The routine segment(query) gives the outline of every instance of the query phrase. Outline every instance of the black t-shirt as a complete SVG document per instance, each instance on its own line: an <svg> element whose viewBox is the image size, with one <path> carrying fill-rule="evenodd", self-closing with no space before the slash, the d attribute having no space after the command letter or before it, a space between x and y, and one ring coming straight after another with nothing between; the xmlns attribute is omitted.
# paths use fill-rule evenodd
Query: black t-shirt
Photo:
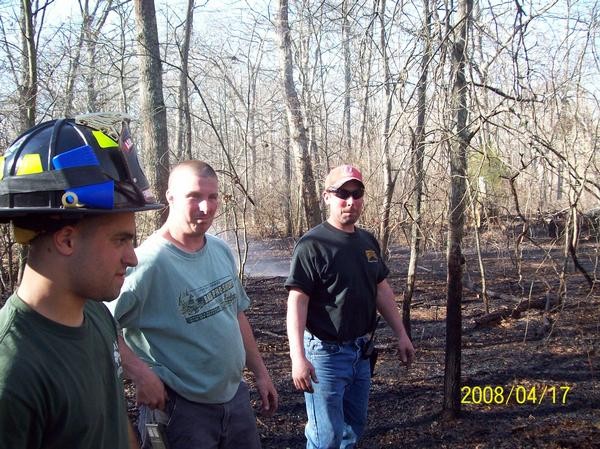
<svg viewBox="0 0 600 449"><path fill-rule="evenodd" d="M291 263L290 273L285 283L286 288L297 288L309 296L307 323L307 330L321 340L332 341L345 341L359 337L373 330L376 318L376 306L377 285L387 277L389 270L381 258L379 243L372 234L358 227L353 233L344 232L325 222L312 229L299 240L295 247Z"/></svg>

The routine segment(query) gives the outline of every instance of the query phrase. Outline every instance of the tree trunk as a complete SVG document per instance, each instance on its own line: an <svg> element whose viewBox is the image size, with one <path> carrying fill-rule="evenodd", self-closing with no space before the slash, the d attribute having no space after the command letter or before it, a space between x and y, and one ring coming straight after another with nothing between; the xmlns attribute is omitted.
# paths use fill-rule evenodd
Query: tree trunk
<svg viewBox="0 0 600 449"><path fill-rule="evenodd" d="M462 324L461 308L463 289L462 281L463 267L462 243L464 228L466 205L467 148L470 138L467 126L468 111L467 98L467 87L465 73L466 49L467 34L473 7L473 0L458 0L458 18L454 31L455 38L452 50L452 65L453 83L451 103L454 117L454 124L450 138L450 159L451 191L449 205L449 220L447 250L447 314L443 414L445 418L454 419L460 414L461 352Z"/></svg>
<svg viewBox="0 0 600 449"><path fill-rule="evenodd" d="M425 19L423 38L423 53L421 61L421 74L417 86L417 97L418 105L417 124L412 147L412 165L414 184L410 252L410 256L407 279L407 288L403 303L403 323L410 338L411 334L410 311L416 277L416 270L420 252L421 240L421 207L423 192L424 175L423 168L423 161L425 149L425 128L428 70L431 57L431 15L429 9L429 0L425 0L423 11Z"/></svg>
<svg viewBox="0 0 600 449"><path fill-rule="evenodd" d="M290 238L293 234L293 222L292 215L293 217L292 198L291 183L284 183L283 189L282 206L283 218L285 222L285 236ZM284 180L291 180L292 176L291 157L290 146L289 127L285 126L285 131L283 145L283 166Z"/></svg>
<svg viewBox="0 0 600 449"><path fill-rule="evenodd" d="M89 27L89 23L84 20L86 40L86 53L87 55L85 79L86 83L87 108L87 112L95 112L98 110L97 99L97 93L96 89L97 85L96 74L97 74L95 53L96 55L96 38L88 27Z"/></svg>
<svg viewBox="0 0 600 449"><path fill-rule="evenodd" d="M121 58L119 62L115 66L118 71L118 82L120 98L119 97L120 110L128 114L131 108L129 98L129 88L127 78L127 71L130 65L129 62L130 62L129 58ZM121 54L126 55L129 47L128 35L126 31L127 24L130 22L131 12L128 8L124 8L123 4L119 4L115 11L119 18L120 31L119 36L119 40L115 47Z"/></svg>
<svg viewBox="0 0 600 449"><path fill-rule="evenodd" d="M362 101L361 123L359 149L362 151L366 150L367 158L367 163L366 170L371 173L372 167L370 146L365 142L368 142L367 136L369 109L369 101L371 93L370 89L371 79L371 70L373 59L372 53L373 41L373 32L374 28L373 24L378 13L378 0L373 0L372 12L371 13L372 20L366 31L365 47L360 60L360 68L364 71L362 75L362 82L364 86Z"/></svg>
<svg viewBox="0 0 600 449"><path fill-rule="evenodd" d="M100 72L97 67L97 50L98 38L100 31L107 19L109 13L112 9L112 0L108 0L104 2L100 1L94 4L93 11L88 10L90 5L88 1L79 2L83 20L82 29L86 50L87 57L85 79L86 83L87 105L88 112L98 112L99 107L98 102L98 75ZM103 8L102 12L98 16L99 8Z"/></svg>
<svg viewBox="0 0 600 449"><path fill-rule="evenodd" d="M391 231L390 224L390 218L392 201L395 187L396 178L392 173L392 164L390 154L389 144L391 116L393 107L394 89L394 83L390 72L387 48L387 39L385 25L385 9L386 1L381 1L379 16L380 20L380 51L382 55L382 62L384 69L385 101L384 121L382 132L382 149L383 159L382 163L383 173L383 195L382 216L380 227L381 250L384 258L388 257L388 250Z"/></svg>
<svg viewBox="0 0 600 449"><path fill-rule="evenodd" d="M348 161L353 161L352 146L351 119L351 73L351 63L350 42L351 38L350 33L349 8L349 0L343 0L342 5L342 41L344 57L344 77L345 81L344 106L345 145L347 154L346 155Z"/></svg>
<svg viewBox="0 0 600 449"><path fill-rule="evenodd" d="M35 125L38 86L37 85L37 52L32 7L30 0L23 0L21 4L21 26L22 34L21 38L23 61L22 83L19 87L19 111L21 132L24 132ZM27 262L28 250L28 246L20 246L18 253L19 261L19 266L17 278L17 284L21 283L24 270Z"/></svg>
<svg viewBox="0 0 600 449"><path fill-rule="evenodd" d="M286 109L292 146L296 155L298 179L301 183L301 189L306 220L309 228L316 226L321 221L318 196L316 190L312 166L309 156L308 139L300 104L294 82L293 75L292 57L290 31L288 20L288 0L280 0L279 4L277 33L279 41L280 55L280 66L282 75Z"/></svg>
<svg viewBox="0 0 600 449"><path fill-rule="evenodd" d="M73 113L74 88L76 79L79 72L82 51L84 40L84 36L83 25L75 49L75 54L69 64L69 68L66 82L64 100L64 108L63 108L65 117L71 117Z"/></svg>
<svg viewBox="0 0 600 449"><path fill-rule="evenodd" d="M34 126L35 122L37 102L37 52L31 0L23 0L21 6L22 53L23 55L23 64L22 81L19 93L20 104L19 111L21 118L20 123L22 132Z"/></svg>
<svg viewBox="0 0 600 449"><path fill-rule="evenodd" d="M487 285L486 272L481 247L481 236L479 230L481 226L480 216L477 211L478 209L477 199L479 191L478 186L475 194L471 193L474 189L469 183L467 186L467 194L469 199L469 203L472 216L475 218L475 222L473 226L473 231L476 247L476 251L479 269L481 277L482 290L481 294L486 313L489 313L489 296L487 292Z"/></svg>
<svg viewBox="0 0 600 449"><path fill-rule="evenodd" d="M167 188L169 172L169 161L168 138L165 107L162 86L162 66L160 58L158 35L154 0L134 0L135 13L138 32L138 47L140 55L140 100L142 119L143 141L146 165L152 169L145 171L150 174L149 180L159 201L164 201ZM166 214L156 213L154 222L157 228L161 226L166 218Z"/></svg>
<svg viewBox="0 0 600 449"><path fill-rule="evenodd" d="M188 83L188 68L190 41L193 27L194 0L188 0L186 17L184 25L184 35L180 50L180 55L181 65L179 75L178 106L176 148L178 161L184 156L186 160L192 159L191 137L192 137L189 100Z"/></svg>
<svg viewBox="0 0 600 449"><path fill-rule="evenodd" d="M261 178L257 173L258 158L257 151L257 122L256 118L258 114L257 107L257 79L259 75L261 61L259 57L255 62L249 58L247 62L248 86L244 101L246 105L245 138L245 144L246 152L250 154L246 158L246 184L251 195L255 195L257 190L257 180ZM253 225L256 225L257 217L256 210L252 209L252 215Z"/></svg>

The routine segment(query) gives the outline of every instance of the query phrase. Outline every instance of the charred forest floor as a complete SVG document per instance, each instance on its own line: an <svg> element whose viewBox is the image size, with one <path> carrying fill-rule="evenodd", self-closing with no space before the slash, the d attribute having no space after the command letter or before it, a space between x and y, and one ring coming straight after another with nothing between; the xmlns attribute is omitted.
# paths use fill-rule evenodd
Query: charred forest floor
<svg viewBox="0 0 600 449"><path fill-rule="evenodd" d="M550 246L539 246L524 251L519 263L512 254L494 250L484 256L487 289L493 293L486 308L480 294L481 279L476 254L467 254L464 269L465 290L462 307L461 415L451 421L441 414L444 391L446 284L445 255L439 252L429 252L421 257L411 311L412 340L416 349L416 361L409 370L401 366L396 355L392 333L382 320L377 331L377 343L380 353L370 395L368 425L359 449L399 448L600 448L600 295L597 284L592 290L582 274L569 265L566 278L566 293L563 301L558 301L562 264L560 250ZM273 417L256 416L264 449L299 449L305 447L304 426L306 419L303 396L293 388L285 325L287 295L283 286L284 276L249 276L244 283L253 304L247 312L261 352L279 393L280 407ZM399 248L392 255L390 280L401 308L405 288L408 251ZM580 262L593 279L599 279L598 245L580 246ZM262 244L256 257L271 262L289 259L289 246ZM523 302L540 303L540 298L546 307L524 310ZM256 408L258 399L251 376L246 376ZM130 413L135 417L130 387ZM504 310L502 318L492 314Z"/></svg>
<svg viewBox="0 0 600 449"><path fill-rule="evenodd" d="M549 299L549 310L532 309L487 322L480 319L489 315L479 294L465 288L462 310L463 320L461 416L454 420L444 420L441 413L444 387L446 288L445 256L440 253L427 253L422 258L411 310L412 336L417 353L416 361L408 371L398 363L391 331L382 321L377 331L380 354L370 396L368 425L360 449L397 448L600 448L600 294L597 286L591 291L583 275L569 267L565 300L558 304L560 252L547 247L524 251L520 284L516 260L509 254L490 253L484 260L488 288L500 297L489 298L489 312L504 309L514 310L521 300ZM280 406L274 418L257 417L264 449L297 449L305 447L304 426L306 419L303 395L295 391L291 379L291 368L285 329L286 296L283 277L247 278L246 289L254 304L248 312L261 351L279 392ZM400 306L405 288L408 253L400 250L391 257L391 281ZM599 276L596 265L597 245L580 248L581 262L594 279ZM481 281L476 256L466 254L465 280L480 286Z"/></svg>

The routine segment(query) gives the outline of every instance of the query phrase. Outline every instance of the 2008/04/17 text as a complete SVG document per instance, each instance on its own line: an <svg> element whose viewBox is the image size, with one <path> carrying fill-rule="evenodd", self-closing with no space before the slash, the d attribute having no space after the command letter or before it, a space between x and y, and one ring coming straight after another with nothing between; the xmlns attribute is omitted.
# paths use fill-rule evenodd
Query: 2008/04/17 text
<svg viewBox="0 0 600 449"><path fill-rule="evenodd" d="M572 387L567 385L559 386L542 385L540 386L512 385L511 387L486 385L484 386L465 386L461 387L461 404L490 405L508 405L510 404L523 405L529 404L534 405L540 405L545 402L552 404L566 404L568 395Z"/></svg>

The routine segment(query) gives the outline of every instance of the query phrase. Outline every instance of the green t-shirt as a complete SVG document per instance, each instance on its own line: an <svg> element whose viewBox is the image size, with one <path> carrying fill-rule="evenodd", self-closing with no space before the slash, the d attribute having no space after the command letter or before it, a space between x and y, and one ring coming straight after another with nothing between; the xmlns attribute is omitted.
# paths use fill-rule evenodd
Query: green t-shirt
<svg viewBox="0 0 600 449"><path fill-rule="evenodd" d="M206 235L206 243L201 250L193 253L185 252L155 233L136 249L138 265L128 271L125 283L114 309L114 315L122 328L125 340L134 352L170 387L188 400L201 403L223 403L232 399L240 384L245 363L245 351L237 317L239 313L247 308L250 302L238 278L235 260L225 242L211 235Z"/></svg>
<svg viewBox="0 0 600 449"><path fill-rule="evenodd" d="M290 273L285 283L286 288L298 288L309 296L307 320L306 329L321 340L332 341L346 341L357 338L373 330L376 318L376 307L377 285L387 277L389 270L381 258L379 245L372 234L358 227L353 233L344 232L325 222L308 231L296 244L291 262Z"/></svg>
<svg viewBox="0 0 600 449"><path fill-rule="evenodd" d="M128 449L128 426L117 341L116 325L106 307L101 303L87 301L84 312L84 324L79 327L68 327L47 319L33 310L14 294L0 311L0 449Z"/></svg>

